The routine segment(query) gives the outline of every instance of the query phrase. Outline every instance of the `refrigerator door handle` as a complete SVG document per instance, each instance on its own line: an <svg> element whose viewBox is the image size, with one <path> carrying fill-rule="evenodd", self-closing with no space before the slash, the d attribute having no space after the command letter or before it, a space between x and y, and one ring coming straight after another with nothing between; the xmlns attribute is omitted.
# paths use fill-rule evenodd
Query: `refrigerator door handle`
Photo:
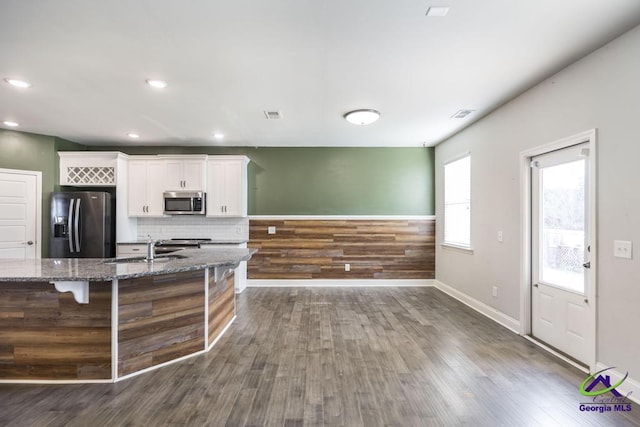
<svg viewBox="0 0 640 427"><path fill-rule="evenodd" d="M69 228L68 237L69 247L70 253L74 253L73 240L73 227L71 226L73 222L73 215L74 205L75 199L70 199L70 200L68 216L68 220Z"/></svg>
<svg viewBox="0 0 640 427"><path fill-rule="evenodd" d="M76 204L75 219L74 217L75 223L74 222L75 228L75 243L76 249L79 253L81 251L80 240L79 219L80 221L80 204L81 200L82 199L78 198Z"/></svg>

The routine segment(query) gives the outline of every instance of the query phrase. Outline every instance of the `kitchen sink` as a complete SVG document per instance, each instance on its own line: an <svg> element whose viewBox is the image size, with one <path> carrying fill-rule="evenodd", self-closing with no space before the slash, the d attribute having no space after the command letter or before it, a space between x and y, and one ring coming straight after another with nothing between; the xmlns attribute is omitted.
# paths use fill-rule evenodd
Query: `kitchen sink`
<svg viewBox="0 0 640 427"><path fill-rule="evenodd" d="M173 255L160 255L156 256L153 260L149 260L145 257L139 256L141 257L119 258L110 258L103 261L106 264L119 264L142 263L147 263L149 264L166 262L174 260L187 258L183 255L171 254Z"/></svg>

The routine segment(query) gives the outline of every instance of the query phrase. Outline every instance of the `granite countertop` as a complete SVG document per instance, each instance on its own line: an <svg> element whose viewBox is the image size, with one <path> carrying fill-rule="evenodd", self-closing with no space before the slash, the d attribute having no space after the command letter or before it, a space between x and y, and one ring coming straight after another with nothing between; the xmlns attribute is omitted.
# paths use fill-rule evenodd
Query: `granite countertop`
<svg viewBox="0 0 640 427"><path fill-rule="evenodd" d="M211 247L198 249L187 249L171 253L167 256L178 255L185 257L162 262L144 263L106 263L106 259L84 258L63 258L59 259L51 258L28 260L0 259L0 282L17 281L108 281L115 279L123 279L154 275L168 274L187 271L204 269L210 267L233 266L242 261L249 260L257 250L240 248L221 248Z"/></svg>

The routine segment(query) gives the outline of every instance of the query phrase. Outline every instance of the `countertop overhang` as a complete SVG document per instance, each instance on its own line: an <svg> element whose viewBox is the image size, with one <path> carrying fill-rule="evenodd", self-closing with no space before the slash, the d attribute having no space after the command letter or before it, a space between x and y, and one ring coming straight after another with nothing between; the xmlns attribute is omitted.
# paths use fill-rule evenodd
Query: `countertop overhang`
<svg viewBox="0 0 640 427"><path fill-rule="evenodd" d="M16 282L20 281L29 282L37 281L56 282L68 281L109 282L115 279L125 279L182 272L214 267L232 267L250 259L257 250L249 248L223 248L212 245L198 249L185 249L172 254L179 254L184 257L161 262L123 263L106 263L105 259L85 258L50 258L26 260L6 259L0 260L0 282Z"/></svg>

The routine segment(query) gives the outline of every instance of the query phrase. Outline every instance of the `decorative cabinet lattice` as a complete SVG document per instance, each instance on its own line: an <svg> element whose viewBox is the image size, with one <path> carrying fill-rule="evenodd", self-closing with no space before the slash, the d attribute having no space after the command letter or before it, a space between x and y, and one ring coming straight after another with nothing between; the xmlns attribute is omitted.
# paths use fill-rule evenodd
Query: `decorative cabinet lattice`
<svg viewBox="0 0 640 427"><path fill-rule="evenodd" d="M68 185L116 185L116 178L115 167L104 167L97 166L93 167L87 166L69 166L67 169L67 174L66 181Z"/></svg>
<svg viewBox="0 0 640 427"><path fill-rule="evenodd" d="M122 153L116 152L58 152L59 158L59 184L65 186L117 186L118 176L118 162L124 162L125 160Z"/></svg>

